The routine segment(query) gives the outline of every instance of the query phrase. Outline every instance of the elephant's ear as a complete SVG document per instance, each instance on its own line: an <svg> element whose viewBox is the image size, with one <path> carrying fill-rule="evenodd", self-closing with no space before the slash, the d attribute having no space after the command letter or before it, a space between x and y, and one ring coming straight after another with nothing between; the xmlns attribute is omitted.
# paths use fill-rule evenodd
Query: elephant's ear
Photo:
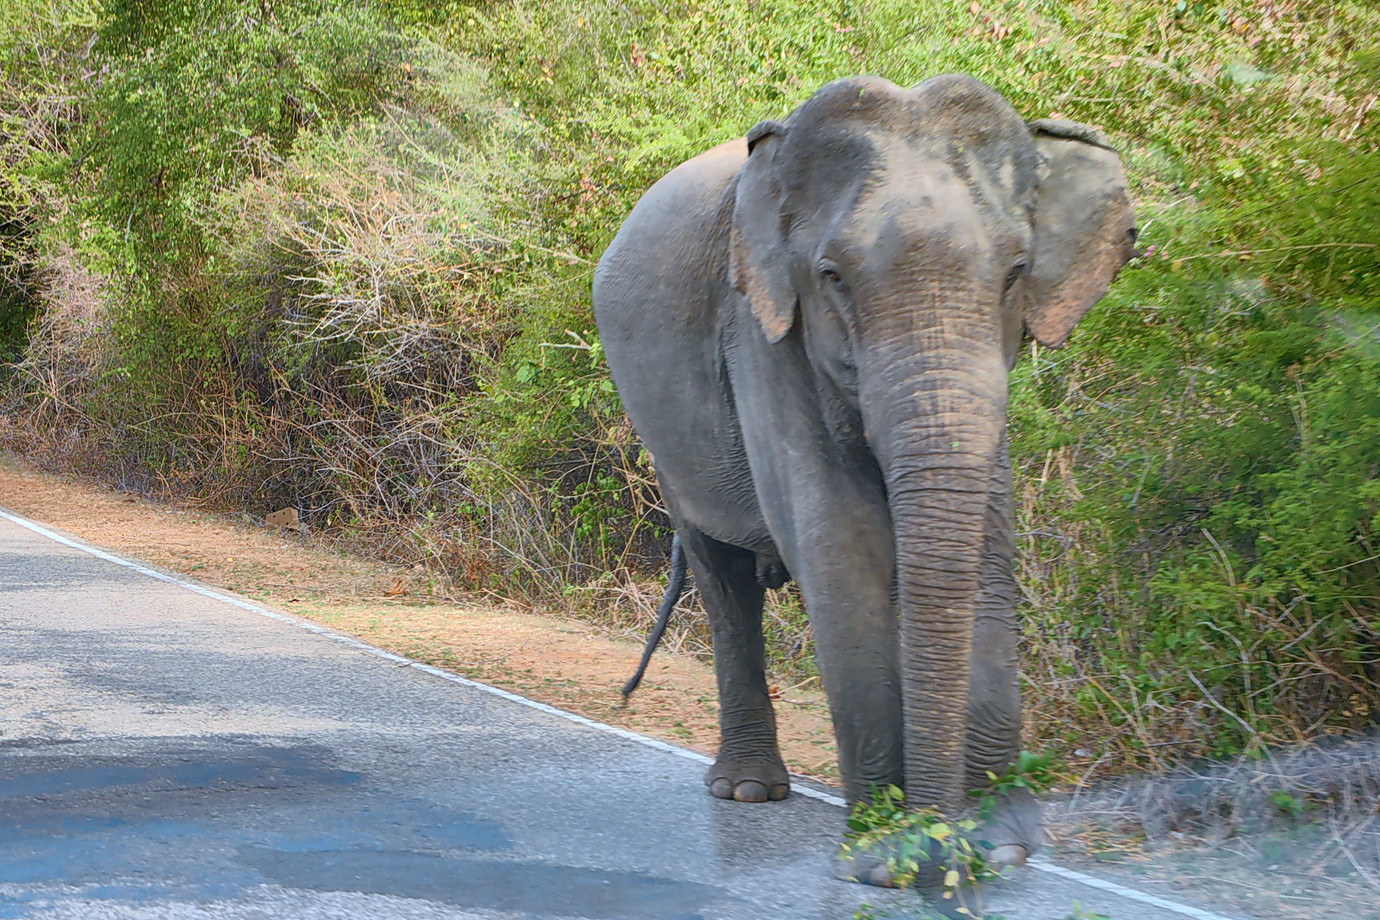
<svg viewBox="0 0 1380 920"><path fill-rule="evenodd" d="M1061 345L1077 321L1101 298L1123 265L1132 257L1136 230L1126 180L1118 155L1099 130L1063 120L1041 120L1028 124L1047 169L1038 189L1034 219L1035 249L1027 286L1026 327L1041 344L1053 347Z"/></svg>
<svg viewBox="0 0 1380 920"><path fill-rule="evenodd" d="M790 279L784 228L782 222L780 187L773 170L775 155L786 129L777 122L763 121L747 134L748 158L739 175L731 231L729 263L730 280L734 288L745 296L769 343L777 343L788 333L794 321L797 297Z"/></svg>

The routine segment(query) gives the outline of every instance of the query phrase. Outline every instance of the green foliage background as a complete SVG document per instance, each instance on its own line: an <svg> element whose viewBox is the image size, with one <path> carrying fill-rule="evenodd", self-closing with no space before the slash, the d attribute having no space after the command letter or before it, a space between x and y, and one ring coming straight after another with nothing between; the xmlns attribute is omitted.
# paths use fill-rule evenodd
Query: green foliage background
<svg viewBox="0 0 1380 920"><path fill-rule="evenodd" d="M591 266L640 192L673 164L793 107L830 78L868 71L905 85L943 71L967 71L993 86L1029 117L1060 115L1103 126L1124 150L1147 251L1059 352L1032 348L1016 373L1011 424L1018 483L1031 740L1127 765L1233 752L1372 725L1380 716L1380 62L1380 12L1364 2L1054 0L558 0L553 3L275 0L150 5L125 0L9 0L0 11L0 342L8 356L4 441L50 465L90 469L134 487L262 510L292 501L319 527L388 558L425 561L465 583L567 603L607 622L635 623L627 595L656 577L667 542L649 470L609 383L587 303ZM771 607L775 666L808 670L808 636L797 600L783 593Z"/></svg>

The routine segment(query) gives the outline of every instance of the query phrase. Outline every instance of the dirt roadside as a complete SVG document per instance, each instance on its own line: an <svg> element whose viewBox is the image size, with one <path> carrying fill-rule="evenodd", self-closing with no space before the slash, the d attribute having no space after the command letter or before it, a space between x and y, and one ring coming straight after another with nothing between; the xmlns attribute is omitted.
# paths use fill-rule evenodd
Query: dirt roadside
<svg viewBox="0 0 1380 920"><path fill-rule="evenodd" d="M582 621L542 616L485 599L441 598L425 573L340 554L316 538L266 526L247 515L211 514L153 502L92 483L34 471L14 456L0 454L0 506L88 541L216 587L225 588L392 651L581 715L713 755L717 744L717 693L711 665L659 649L642 685L625 709L618 690L635 668L642 646L635 638L611 636ZM789 770L826 782L837 780L836 756L826 702L818 689L788 688L775 699L782 751Z"/></svg>

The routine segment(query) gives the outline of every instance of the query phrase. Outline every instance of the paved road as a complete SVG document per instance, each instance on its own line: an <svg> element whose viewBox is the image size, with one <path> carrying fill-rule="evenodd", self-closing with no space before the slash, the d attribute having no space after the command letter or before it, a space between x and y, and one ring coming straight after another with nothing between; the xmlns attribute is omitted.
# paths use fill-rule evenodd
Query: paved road
<svg viewBox="0 0 1380 920"><path fill-rule="evenodd" d="M843 813L826 795L751 808L708 797L694 755L588 725L404 661L285 616L50 537L0 513L0 918L413 918L654 920L819 920L850 917L866 901L876 917L920 917L919 899L833 881L827 872ZM1011 920L1065 918L1075 902L1118 920L1214 916L1133 900L1058 877L1049 869L1025 871L989 891L989 906Z"/></svg>

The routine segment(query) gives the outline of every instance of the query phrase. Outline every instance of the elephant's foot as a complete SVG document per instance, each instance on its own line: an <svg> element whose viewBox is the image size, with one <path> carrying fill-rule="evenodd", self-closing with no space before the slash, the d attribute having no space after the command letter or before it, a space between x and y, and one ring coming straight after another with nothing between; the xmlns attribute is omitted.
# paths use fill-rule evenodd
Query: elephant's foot
<svg viewBox="0 0 1380 920"><path fill-rule="evenodd" d="M1038 851L1047 840L1042 819L1042 807L1028 789L1014 788L1000 795L992 795L991 802L980 828L975 834L977 838L990 846L991 850L984 849L984 857L988 864L998 869L1023 866L1028 857Z"/></svg>
<svg viewBox="0 0 1380 920"><path fill-rule="evenodd" d="M753 803L784 800L789 794L789 778L784 765L779 756L764 757L760 755L748 757L736 757L722 753L706 774L705 781L712 795L718 798Z"/></svg>
<svg viewBox="0 0 1380 920"><path fill-rule="evenodd" d="M931 846L932 852L925 860L918 857L914 838L901 833L861 849L855 848L835 858L833 872L838 879L887 888L901 887L902 881L922 894L934 909L945 917L973 919L983 917L981 892L978 886L968 882L952 887L944 886L945 876L952 867L938 848Z"/></svg>
<svg viewBox="0 0 1380 920"><path fill-rule="evenodd" d="M836 878L879 887L896 888L900 880L922 892L934 906L949 916L980 916L981 893L977 885L967 882L955 887L945 887L944 882L949 869L960 869L960 879L967 876L955 862L953 849L919 837L919 829L893 834L864 848L855 846L835 859L833 871ZM1027 789L1013 789L1006 794L994 797L981 824L965 834L971 853L980 858L984 868L998 874L1022 866L1045 842L1040 806Z"/></svg>
<svg viewBox="0 0 1380 920"><path fill-rule="evenodd" d="M854 849L835 858L833 866L833 876L839 880L859 883L876 887L891 888L898 888L898 864L891 859L895 848L882 844L864 850Z"/></svg>

